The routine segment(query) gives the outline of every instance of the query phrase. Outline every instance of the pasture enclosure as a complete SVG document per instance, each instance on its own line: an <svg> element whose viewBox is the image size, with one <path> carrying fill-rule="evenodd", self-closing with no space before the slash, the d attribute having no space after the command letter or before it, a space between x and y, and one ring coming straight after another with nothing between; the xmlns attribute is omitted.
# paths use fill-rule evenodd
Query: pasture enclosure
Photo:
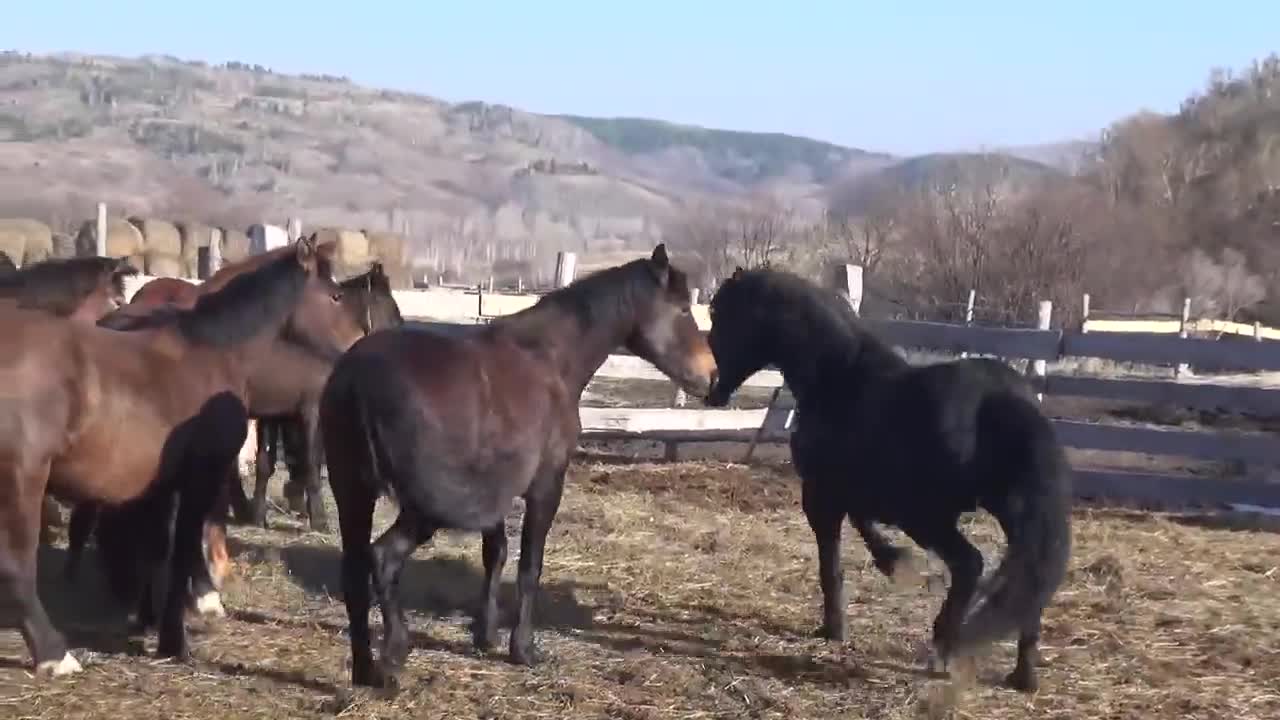
<svg viewBox="0 0 1280 720"><path fill-rule="evenodd" d="M1267 429L1271 420L1280 420L1280 344L1266 341L1255 331L1252 341L1237 334L1217 340L1188 337L1191 324L1185 316L1177 329L1144 327L1138 332L1116 332L1115 322L1087 320L1077 331L1052 327L1052 306L1041 301L1037 328L984 327L934 322L866 319L874 330L914 361L969 355L1026 360L1029 374L1043 397L1096 399L1162 408L1188 408L1201 413L1241 416L1256 424L1254 431L1208 431L1130 422L1121 423L1055 417L1054 426L1065 446L1080 451L1121 452L1224 464L1234 472L1213 471L1210 475L1077 466L1076 486L1079 497L1162 505L1219 505L1280 507L1280 484L1269 477L1271 467L1280 465L1280 445ZM687 407L686 400L662 374L637 357L622 352L612 355L596 374L595 380L647 384L654 389L647 407L590 407L587 401L581 409L584 442L620 441L659 444L668 459L676 459L680 444L732 443L744 445L749 458L759 445L786 442L793 413L792 401L777 370L763 370L744 383L744 391L766 393L765 407L726 409ZM541 294L511 294L449 288L393 291L403 314L409 320L436 327L477 324L530 307ZM845 265L831 276L856 310L861 302L861 268ZM557 264L557 285L572 280L574 254L563 253ZM703 330L711 325L707 306L699 303L692 312ZM129 281L128 294L150 278L140 276Z"/></svg>

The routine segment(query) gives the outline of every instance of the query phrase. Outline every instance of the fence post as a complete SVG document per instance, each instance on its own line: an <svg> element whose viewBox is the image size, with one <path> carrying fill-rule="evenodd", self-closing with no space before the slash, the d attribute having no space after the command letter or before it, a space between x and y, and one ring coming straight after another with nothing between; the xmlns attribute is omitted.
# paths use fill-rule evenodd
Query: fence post
<svg viewBox="0 0 1280 720"><path fill-rule="evenodd" d="M300 218L296 217L290 217L287 222L288 241L291 242L295 241L302 236L302 223Z"/></svg>
<svg viewBox="0 0 1280 720"><path fill-rule="evenodd" d="M210 238L208 248L208 275L211 276L221 268L222 264L222 232L216 228L210 230Z"/></svg>
<svg viewBox="0 0 1280 720"><path fill-rule="evenodd" d="M107 205L103 202L97 203L96 228L96 255L104 258L107 254Z"/></svg>
<svg viewBox="0 0 1280 720"><path fill-rule="evenodd" d="M1040 391L1047 373L1047 362L1043 359L1036 359L1031 364L1032 375L1037 387L1037 399L1042 401L1044 395ZM1051 329L1052 307L1052 301L1045 300L1038 303L1037 328L1041 330L1047 330Z"/></svg>
<svg viewBox="0 0 1280 720"><path fill-rule="evenodd" d="M976 290L971 288L968 293L965 315L965 326L972 325L974 317L974 309L976 298ZM970 354L966 351L962 351L959 356L966 359Z"/></svg>
<svg viewBox="0 0 1280 720"><path fill-rule="evenodd" d="M835 290L846 298L856 315L860 315L860 308L863 297L863 269L860 265L848 264L844 264L834 267L833 286Z"/></svg>
<svg viewBox="0 0 1280 720"><path fill-rule="evenodd" d="M1080 332L1083 334L1087 332L1087 324L1090 314L1090 294L1085 292L1082 296L1082 315Z"/></svg>
<svg viewBox="0 0 1280 720"><path fill-rule="evenodd" d="M1261 326L1260 321L1255 320L1253 324L1253 337L1256 342L1261 342L1262 338L1261 333Z"/></svg>
<svg viewBox="0 0 1280 720"><path fill-rule="evenodd" d="M1190 318L1191 302L1191 297L1185 297L1183 303L1179 334L1180 338L1188 338L1188 327ZM1189 364L1180 362L1175 365L1174 374L1175 379L1189 373Z"/></svg>
<svg viewBox="0 0 1280 720"><path fill-rule="evenodd" d="M556 288L562 288L572 283L576 274L576 253L564 251L557 252L556 260L555 277L554 281Z"/></svg>

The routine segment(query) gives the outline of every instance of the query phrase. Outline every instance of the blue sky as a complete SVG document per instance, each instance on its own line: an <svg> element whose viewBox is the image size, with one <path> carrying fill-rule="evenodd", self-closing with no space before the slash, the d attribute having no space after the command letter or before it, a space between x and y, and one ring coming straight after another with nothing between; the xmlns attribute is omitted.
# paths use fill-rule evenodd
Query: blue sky
<svg viewBox="0 0 1280 720"><path fill-rule="evenodd" d="M222 0L196 4L162 0L8 2L0 18L0 47L35 52L70 50L126 55L163 52L188 59L253 61L286 72L328 72L376 86L418 91L453 101L479 99L541 112L644 116L709 126L800 134L867 149L909 153L1094 137L1109 121L1142 108L1172 112L1187 94L1202 87L1212 66L1237 68L1280 48L1280 1L1148 0L1038 3L995 0L890 2L744 2L647 0L638 2L364 0L327 6L321 1Z"/></svg>

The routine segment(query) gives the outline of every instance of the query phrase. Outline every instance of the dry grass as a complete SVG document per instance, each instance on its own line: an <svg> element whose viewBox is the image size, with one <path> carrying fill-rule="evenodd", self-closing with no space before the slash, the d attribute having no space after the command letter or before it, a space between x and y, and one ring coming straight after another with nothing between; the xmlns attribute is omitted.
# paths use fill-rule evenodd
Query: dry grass
<svg viewBox="0 0 1280 720"><path fill-rule="evenodd" d="M416 635L402 690L394 699L350 687L344 610L336 595L338 555L333 537L301 532L295 522L275 515L272 532L234 528L236 574L227 587L228 619L196 624L194 663L181 667L154 661L152 637L143 656L119 643L112 620L104 620L97 589L70 593L57 579L58 552L47 552L45 596L62 627L89 627L73 635L87 671L75 679L41 684L29 677L17 632L0 641L0 717L45 718L402 718L598 718L837 717L1280 718L1280 537L1264 532L1206 527L1186 519L1081 509L1075 517L1076 551L1069 582L1046 617L1041 692L1028 697L993 685L1011 667L1012 649L1006 642L979 662L975 682L927 677L922 662L928 625L940 602L944 578L936 559L913 581L890 582L874 572L862 544L847 536L845 560L851 642L841 647L810 637L819 609L813 546L789 469L695 463L615 465L586 460L576 464L549 544L537 634L549 659L531 670L506 663L505 642L493 657L473 653L467 628L479 592L478 537L448 533L417 554L405 574L404 595ZM984 515L966 524L992 565L1003 542ZM509 612L514 597L508 580L501 604ZM379 506L380 523L389 523L391 508ZM505 577L514 575L515 552Z"/></svg>

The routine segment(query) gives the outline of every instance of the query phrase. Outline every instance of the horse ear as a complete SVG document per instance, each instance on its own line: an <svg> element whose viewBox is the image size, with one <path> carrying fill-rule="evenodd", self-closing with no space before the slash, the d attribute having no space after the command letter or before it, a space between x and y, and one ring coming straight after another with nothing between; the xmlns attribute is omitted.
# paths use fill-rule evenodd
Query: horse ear
<svg viewBox="0 0 1280 720"><path fill-rule="evenodd" d="M739 278L745 271L741 266L736 266L731 278L735 280Z"/></svg>
<svg viewBox="0 0 1280 720"><path fill-rule="evenodd" d="M126 257L116 258L117 261L112 271L112 275L123 275L134 276L139 274L139 270L130 263Z"/></svg>
<svg viewBox="0 0 1280 720"><path fill-rule="evenodd" d="M295 243L295 251L298 262L303 265L306 265L313 261L315 254L315 248L313 243L307 238L299 238Z"/></svg>
<svg viewBox="0 0 1280 720"><path fill-rule="evenodd" d="M370 271L374 276L379 277L385 277L384 267L380 261L376 261L371 265Z"/></svg>
<svg viewBox="0 0 1280 720"><path fill-rule="evenodd" d="M651 261L658 269L666 269L669 265L669 258L665 247L665 243L659 243L655 248L651 256Z"/></svg>

